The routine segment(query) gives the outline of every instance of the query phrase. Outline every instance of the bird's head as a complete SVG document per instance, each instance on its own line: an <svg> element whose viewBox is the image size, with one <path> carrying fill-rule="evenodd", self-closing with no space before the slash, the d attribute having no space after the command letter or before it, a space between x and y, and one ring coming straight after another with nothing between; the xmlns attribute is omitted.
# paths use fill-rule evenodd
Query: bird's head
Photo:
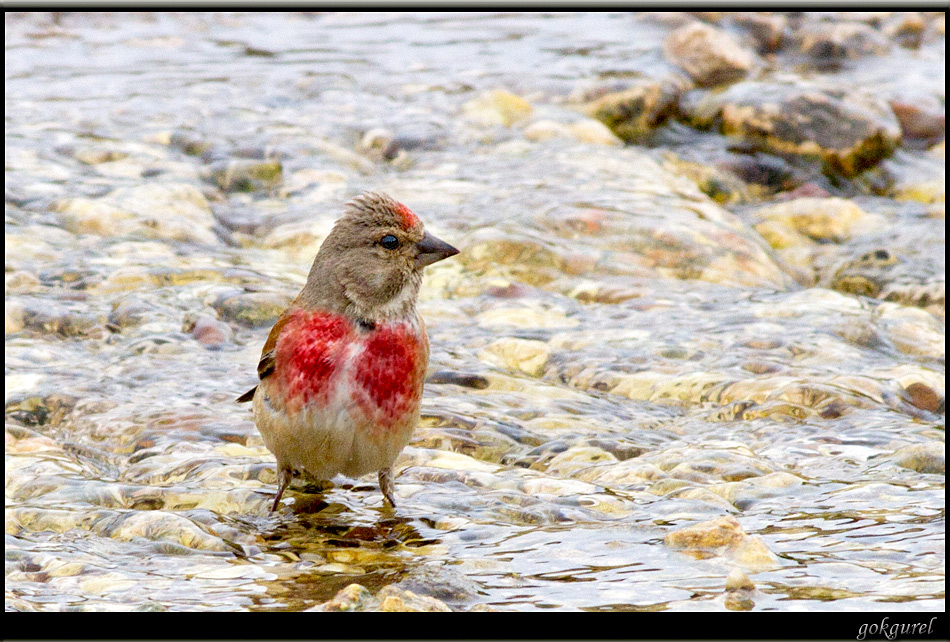
<svg viewBox="0 0 950 642"><path fill-rule="evenodd" d="M406 206L383 194L366 192L346 204L343 216L338 220L320 248L298 302L309 307L330 307L355 318L373 323L405 317L414 310L423 270L428 265L457 254L458 250L427 232L418 216Z"/></svg>

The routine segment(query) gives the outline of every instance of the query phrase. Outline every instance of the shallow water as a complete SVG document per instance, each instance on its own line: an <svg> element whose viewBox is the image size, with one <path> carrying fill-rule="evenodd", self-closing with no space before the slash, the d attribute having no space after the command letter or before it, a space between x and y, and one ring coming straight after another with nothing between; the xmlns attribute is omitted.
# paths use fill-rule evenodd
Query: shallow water
<svg viewBox="0 0 950 642"><path fill-rule="evenodd" d="M531 123L584 121L571 96L619 78L667 78L678 72L663 56L663 40L681 18L648 14L7 14L6 26L6 609L295 610L320 605L354 582L375 593L390 584L435 597L454 609L719 610L730 607L727 577L740 568L756 587L743 593L755 610L944 610L945 592L944 306L878 300L804 282L791 254L779 254L756 230L756 200L720 206L668 161L671 150L690 162L726 158L727 138L670 122L641 145L603 144L564 134L540 141L530 134ZM253 384L259 350L276 315L303 284L313 255L345 201L367 188L389 193L421 215L428 228L463 251L428 270L420 304L433 345L421 425L396 465L397 511L383 509L374 476L292 487L280 512L268 514L276 480L272 461L238 396ZM865 215L845 237L809 245L817 282L839 261L882 247L901 257L901 277L928 285L945 277L943 197L925 203L872 190L872 181L833 179L802 165L805 178L860 206ZM756 74L935 100L943 110L945 45L942 28L929 23L923 43L819 70L790 53ZM684 550L668 538L680 529L730 515L742 526L732 542ZM943 154L909 145L881 164L898 182L943 171ZM381 155L361 142L372 129L386 129L400 153ZM240 183L231 183L236 164L275 161ZM500 88L522 99L500 105L490 92Z"/></svg>

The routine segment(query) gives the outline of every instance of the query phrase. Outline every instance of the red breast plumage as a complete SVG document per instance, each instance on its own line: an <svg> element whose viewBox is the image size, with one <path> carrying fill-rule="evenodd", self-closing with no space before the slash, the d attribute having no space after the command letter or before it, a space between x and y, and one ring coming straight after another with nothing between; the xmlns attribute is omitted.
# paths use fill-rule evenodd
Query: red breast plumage
<svg viewBox="0 0 950 642"><path fill-rule="evenodd" d="M395 505L391 465L408 441L418 420L429 349L424 323L415 306L423 267L457 253L456 249L425 232L419 218L407 207L379 194L364 194L351 202L318 253L304 289L271 330L258 365L259 385L238 399L254 401L254 417L265 443L277 458L280 483L274 509L294 471L304 471L317 478L328 478L341 473L353 477L379 470L380 487L389 504Z"/></svg>

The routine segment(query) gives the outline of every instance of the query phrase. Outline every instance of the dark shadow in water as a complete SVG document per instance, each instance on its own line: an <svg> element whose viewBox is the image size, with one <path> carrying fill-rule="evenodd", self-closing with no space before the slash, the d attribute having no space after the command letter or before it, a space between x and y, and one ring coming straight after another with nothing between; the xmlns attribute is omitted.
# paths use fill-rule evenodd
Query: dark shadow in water
<svg viewBox="0 0 950 642"><path fill-rule="evenodd" d="M267 594L256 597L254 610L300 610L328 600L350 584L360 584L374 594L385 586L399 581L421 561L411 552L412 548L439 543L438 539L425 537L420 530L431 532L426 520L402 515L388 506L367 508L363 491L379 493L377 488L361 487L332 492L288 493L295 500L290 506L285 505L262 524L261 545L263 553L278 555L301 569L291 577L260 582L268 587ZM352 566L353 572L322 567L328 564ZM342 550L364 549L368 554L351 557Z"/></svg>

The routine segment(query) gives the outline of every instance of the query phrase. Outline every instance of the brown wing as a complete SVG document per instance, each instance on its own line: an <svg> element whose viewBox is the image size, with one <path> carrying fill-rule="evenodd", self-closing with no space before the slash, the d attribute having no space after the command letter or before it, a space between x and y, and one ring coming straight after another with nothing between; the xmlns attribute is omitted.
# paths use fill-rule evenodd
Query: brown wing
<svg viewBox="0 0 950 642"><path fill-rule="evenodd" d="M290 318L291 309L287 308L283 313L272 328L264 345L257 369L260 381L270 375L274 369L276 344L283 327ZM236 399L240 403L251 401L258 386L256 386Z"/></svg>
<svg viewBox="0 0 950 642"><path fill-rule="evenodd" d="M255 393L257 389L257 386L254 387L236 399L237 403L242 403L252 401Z"/></svg>

